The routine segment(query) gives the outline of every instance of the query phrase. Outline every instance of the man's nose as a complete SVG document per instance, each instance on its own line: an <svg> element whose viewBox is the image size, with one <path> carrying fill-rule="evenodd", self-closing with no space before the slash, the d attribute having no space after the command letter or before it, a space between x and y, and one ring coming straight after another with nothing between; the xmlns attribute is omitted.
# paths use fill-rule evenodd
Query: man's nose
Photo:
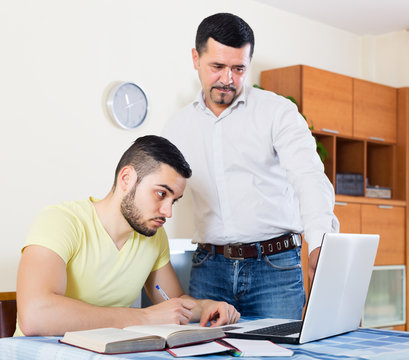
<svg viewBox="0 0 409 360"><path fill-rule="evenodd" d="M171 201L163 203L160 209L161 214L168 218L170 218L172 215L172 207L173 205Z"/></svg>
<svg viewBox="0 0 409 360"><path fill-rule="evenodd" d="M226 66L223 70L221 78L222 83L226 85L232 83L232 72L230 68Z"/></svg>

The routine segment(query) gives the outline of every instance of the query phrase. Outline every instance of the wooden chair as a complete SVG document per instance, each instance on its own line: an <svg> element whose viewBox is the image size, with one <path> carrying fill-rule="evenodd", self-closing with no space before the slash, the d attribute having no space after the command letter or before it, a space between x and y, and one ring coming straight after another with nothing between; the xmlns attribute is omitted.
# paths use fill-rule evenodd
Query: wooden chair
<svg viewBox="0 0 409 360"><path fill-rule="evenodd" d="M16 303L16 292L0 292L0 338L5 337L10 337L14 334L16 327L17 304Z"/></svg>

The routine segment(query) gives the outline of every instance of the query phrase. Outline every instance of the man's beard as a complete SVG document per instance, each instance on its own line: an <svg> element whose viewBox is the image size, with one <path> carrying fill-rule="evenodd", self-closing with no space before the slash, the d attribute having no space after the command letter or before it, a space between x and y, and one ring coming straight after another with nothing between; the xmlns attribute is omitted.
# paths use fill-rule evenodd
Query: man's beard
<svg viewBox="0 0 409 360"><path fill-rule="evenodd" d="M134 200L137 184L135 184L131 191L122 199L120 206L122 214L130 226L137 232L148 237L155 235L158 229L153 229L149 228L143 220L142 211L134 204ZM166 218L159 217L160 220L166 221Z"/></svg>
<svg viewBox="0 0 409 360"><path fill-rule="evenodd" d="M226 105L230 105L235 100L236 96L236 87L232 85L226 85L216 84L211 88L210 93L210 97L213 102L217 104ZM228 90L232 91L228 94L222 93L217 93L218 97L212 95L212 89Z"/></svg>

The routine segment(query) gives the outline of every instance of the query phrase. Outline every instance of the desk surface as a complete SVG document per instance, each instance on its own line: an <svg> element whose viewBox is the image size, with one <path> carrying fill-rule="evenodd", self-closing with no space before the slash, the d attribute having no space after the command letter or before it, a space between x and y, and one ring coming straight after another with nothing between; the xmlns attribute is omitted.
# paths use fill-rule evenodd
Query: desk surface
<svg viewBox="0 0 409 360"><path fill-rule="evenodd" d="M332 359L385 359L389 360L398 359L409 359L409 333L404 332L367 329L360 329L354 332L322 340L301 345L284 345L294 350L294 355L290 357L271 357L271 359L291 359L298 360L321 359L327 360ZM63 344L57 342L60 337L19 337L15 338L0 338L0 360L49 360L53 359L64 360L95 360L108 359L112 360L135 359L151 359L155 360L176 359L165 351L161 351L115 355L102 355ZM183 359L208 360L234 358L229 355L210 355L197 357L187 357ZM261 359L269 359L265 357Z"/></svg>

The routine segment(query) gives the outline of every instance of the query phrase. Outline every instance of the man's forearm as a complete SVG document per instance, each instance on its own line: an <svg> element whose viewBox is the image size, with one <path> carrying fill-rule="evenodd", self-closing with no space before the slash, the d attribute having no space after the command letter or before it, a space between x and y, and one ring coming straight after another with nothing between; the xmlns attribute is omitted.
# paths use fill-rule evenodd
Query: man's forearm
<svg viewBox="0 0 409 360"><path fill-rule="evenodd" d="M19 302L18 315L18 320L19 326L24 335L29 336L42 335L40 336L55 335L62 335L67 331L81 330L104 327L115 327L122 328L127 326L145 323L146 311L142 309L115 307L103 307L91 305L77 300L60 295L53 294L45 297L41 297Z"/></svg>

